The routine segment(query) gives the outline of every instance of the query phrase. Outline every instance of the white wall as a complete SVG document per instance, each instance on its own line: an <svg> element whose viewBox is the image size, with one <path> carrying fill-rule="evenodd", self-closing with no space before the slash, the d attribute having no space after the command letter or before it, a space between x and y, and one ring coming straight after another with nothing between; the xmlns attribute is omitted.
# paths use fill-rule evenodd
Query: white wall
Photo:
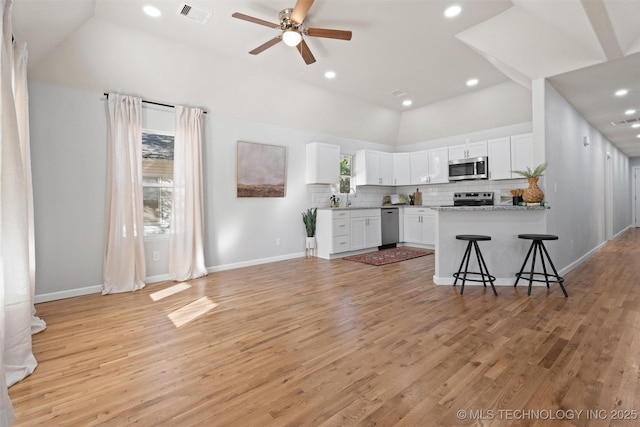
<svg viewBox="0 0 640 427"><path fill-rule="evenodd" d="M423 141L458 135L485 129L492 129L519 123L530 122L532 118L531 97L531 91L513 82L507 82L462 96L449 99L429 105L404 112L401 118L397 141L398 145L414 144Z"/></svg>
<svg viewBox="0 0 640 427"><path fill-rule="evenodd" d="M363 148L389 151L394 148L387 145L232 118L210 112L204 116L204 165L206 230L205 249L205 264L211 271L304 255L305 232L300 214L310 206L328 205L329 186L306 186L305 181L305 144L313 141L328 142L340 145L343 152L349 154ZM79 90L30 80L31 135L35 208L37 272L36 295L40 301L99 291L102 277L105 218L107 119L106 101L102 91ZM286 198L237 198L235 193L236 177L236 144L240 140L287 146L287 177ZM167 272L167 238L151 237L145 243L148 276L151 280L162 279ZM143 104L143 125L152 129L170 131L174 129L174 110ZM387 188L364 189L358 197L358 203L381 202ZM160 251L160 261L152 261L152 251ZM282 244L276 246L277 237Z"/></svg>
<svg viewBox="0 0 640 427"><path fill-rule="evenodd" d="M631 224L630 174L629 158L619 150L583 118L553 87L549 82L542 85L533 85L544 91L544 103L537 107L545 110L533 114L543 114L546 125L544 136L546 160L548 164L547 174L540 180L540 186L545 192L545 199L550 202L551 209L548 213L548 225L549 233L558 235L560 240L549 245L557 267L562 268L569 266L606 242L605 221L605 165L607 152L611 153L613 166L613 235L618 234ZM583 143L583 136L589 137L590 143L586 148Z"/></svg>

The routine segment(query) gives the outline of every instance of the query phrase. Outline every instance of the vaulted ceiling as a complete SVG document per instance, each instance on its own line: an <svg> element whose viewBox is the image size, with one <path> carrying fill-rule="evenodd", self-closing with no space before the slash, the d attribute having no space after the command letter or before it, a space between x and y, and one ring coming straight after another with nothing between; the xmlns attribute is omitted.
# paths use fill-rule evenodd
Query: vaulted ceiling
<svg viewBox="0 0 640 427"><path fill-rule="evenodd" d="M370 104L400 112L424 106L510 81L529 88L533 79L548 78L558 91L610 140L630 156L640 156L640 128L632 128L640 113L640 0L465 0L461 1L349 0L316 0L305 21L306 26L351 30L354 37L349 41L310 37L305 39L318 62L306 66L296 50L279 43L257 55L248 55L249 51L278 35L278 30L232 18L232 13L239 12L277 24L279 10L295 5L295 0L186 1L195 11L212 14L205 24L179 14L184 2L177 0L13 0L13 27L16 40L27 42L30 50L30 71L34 70L66 40L85 26L100 21L132 29L175 43L198 48L204 58L221 57L255 73L271 73ZM152 19L141 11L147 3L156 6L163 15ZM454 3L461 6L462 12L452 19L444 16L445 9ZM622 88L629 90L625 97L614 97L614 92ZM336 73L335 79L325 79L324 73L330 70ZM479 79L476 86L468 87L465 82L472 78ZM401 104L408 98L413 102L409 107ZM631 108L639 112L624 115ZM89 40L97 45L101 40Z"/></svg>

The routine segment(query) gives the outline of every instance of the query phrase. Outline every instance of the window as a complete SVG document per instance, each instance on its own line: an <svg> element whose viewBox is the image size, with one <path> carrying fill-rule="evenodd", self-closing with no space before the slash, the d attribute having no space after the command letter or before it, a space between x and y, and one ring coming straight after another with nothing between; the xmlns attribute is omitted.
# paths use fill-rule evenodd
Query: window
<svg viewBox="0 0 640 427"><path fill-rule="evenodd" d="M168 233L170 229L170 224L172 204L173 174L174 135L164 132L142 129L142 164L143 186L144 226L145 236L152 235L158 235Z"/></svg>
<svg viewBox="0 0 640 427"><path fill-rule="evenodd" d="M346 155L340 154L340 193L347 194L350 192L351 185L352 155Z"/></svg>

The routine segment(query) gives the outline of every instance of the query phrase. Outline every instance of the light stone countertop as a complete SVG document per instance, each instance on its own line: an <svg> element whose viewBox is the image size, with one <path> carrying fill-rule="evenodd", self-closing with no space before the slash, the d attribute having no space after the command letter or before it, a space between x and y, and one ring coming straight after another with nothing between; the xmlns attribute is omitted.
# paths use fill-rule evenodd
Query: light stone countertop
<svg viewBox="0 0 640 427"><path fill-rule="evenodd" d="M520 211L543 210L550 209L550 206L525 206L503 205L494 205L492 206L439 206L429 207L430 209L438 211Z"/></svg>
<svg viewBox="0 0 640 427"><path fill-rule="evenodd" d="M421 205L423 206L415 205L389 205L385 206L362 206L340 207L319 207L318 210L348 210L369 209L392 208L408 207L409 208L426 208L438 211L513 211L536 210L543 210L550 209L550 206L525 206L503 205L481 206L433 206Z"/></svg>

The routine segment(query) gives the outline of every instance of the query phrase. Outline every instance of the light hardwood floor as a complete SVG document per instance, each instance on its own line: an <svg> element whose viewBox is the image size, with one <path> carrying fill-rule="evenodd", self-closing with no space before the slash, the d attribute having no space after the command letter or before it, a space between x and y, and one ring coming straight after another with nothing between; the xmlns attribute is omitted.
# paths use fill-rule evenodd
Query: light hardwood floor
<svg viewBox="0 0 640 427"><path fill-rule="evenodd" d="M33 347L39 366L32 375L9 390L20 426L89 425L198 426L298 426L372 425L387 426L639 425L640 395L640 231L632 229L603 249L586 263L565 276L569 298L564 298L558 286L534 288L530 298L526 286L498 287L499 297L482 287L468 286L460 297L458 287L433 285L434 258L429 256L377 268L345 260L299 259L216 273L179 287L169 282L150 285L138 292L108 296L92 295L37 305L39 315L49 323L46 331L33 337ZM616 422L615 417L637 418ZM561 416L574 418L560 422Z"/></svg>

